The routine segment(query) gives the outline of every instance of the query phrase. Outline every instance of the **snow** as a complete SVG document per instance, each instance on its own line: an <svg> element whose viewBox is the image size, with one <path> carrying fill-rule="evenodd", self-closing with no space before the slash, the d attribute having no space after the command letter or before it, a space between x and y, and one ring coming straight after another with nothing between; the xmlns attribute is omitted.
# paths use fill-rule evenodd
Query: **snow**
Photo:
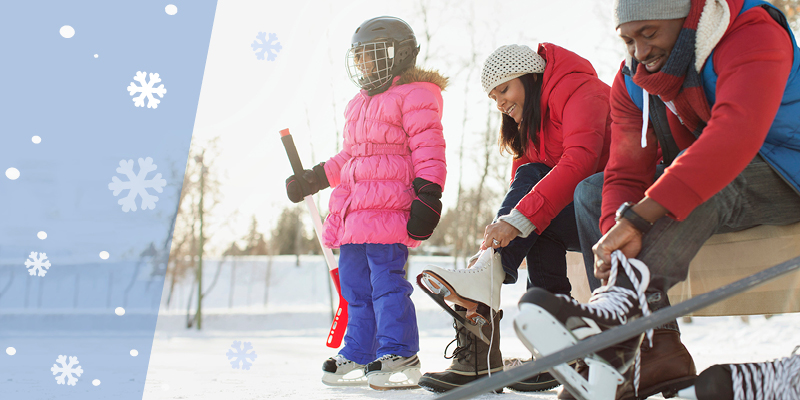
<svg viewBox="0 0 800 400"><path fill-rule="evenodd" d="M332 388L321 383L321 366L323 361L337 352L325 346L326 333L331 320L327 288L320 282L328 277L321 257L303 256L299 266L295 266L295 257L273 257L268 305L243 306L241 297L237 306L229 308L229 292L210 292L210 308L204 312L203 331L185 329L186 306L162 307L151 355L143 400L244 398L353 399L359 398L390 399L437 398L426 390L376 391L366 387ZM694 358L698 372L716 363L765 361L788 356L800 342L800 313L770 316L751 316L747 322L740 317L694 317L691 323L680 322L684 343ZM416 306L420 331L420 356L423 373L444 370L451 361L443 358L444 347L454 338L451 318L417 288L411 296ZM501 323L501 350L504 357L528 358L530 354L516 337L511 323L517 312L516 303L525 290L524 281L503 287L502 303L505 315ZM249 370L233 369L226 353L236 341L251 342L253 352L258 354ZM429 262L451 268L453 259L412 256L409 277L415 277ZM535 394L506 391L503 399L556 399L556 390ZM254 266L245 278L241 267L246 264L239 258L238 280L265 282ZM227 271L223 268L217 288L232 287L226 279ZM249 258L266 267L267 258ZM479 399L495 399L494 395L487 394L475 397ZM263 293L252 294L250 289L247 296L260 299ZM216 268L211 266L207 271L214 275Z"/></svg>
<svg viewBox="0 0 800 400"><path fill-rule="evenodd" d="M77 377L80 377L83 372L82 367L76 364L79 364L77 357L71 356L69 358L69 362L67 362L67 356L63 355L59 355L56 361L59 364L54 364L51 368L53 375L57 375L56 380L59 385L65 384L65 380L68 385L75 386L78 381Z"/></svg>

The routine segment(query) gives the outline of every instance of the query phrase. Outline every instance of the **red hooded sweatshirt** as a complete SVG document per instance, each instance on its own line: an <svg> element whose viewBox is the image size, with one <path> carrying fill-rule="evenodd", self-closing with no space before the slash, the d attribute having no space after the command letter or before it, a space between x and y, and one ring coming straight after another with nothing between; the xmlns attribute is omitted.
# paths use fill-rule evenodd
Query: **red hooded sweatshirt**
<svg viewBox="0 0 800 400"><path fill-rule="evenodd" d="M659 159L658 144L651 125L647 130L647 148L641 148L642 113L629 97L621 70L613 82L611 95L612 139L611 157L605 171L602 212L600 227L603 234L615 225L615 210L625 201L638 202L645 194L669 210L669 216L679 221L684 219L696 208L734 180L756 155L763 143L778 109L791 67L793 50L791 41L786 30L776 23L763 8L755 7L737 16L742 8L743 0L728 0L731 16L730 25L714 49L713 61L718 77L716 88L716 101L711 111L711 119L697 140L671 111L666 112L672 134L678 147L686 151L671 164L660 178L654 182L655 168Z"/></svg>
<svg viewBox="0 0 800 400"><path fill-rule="evenodd" d="M541 43L537 51L546 61L541 93L541 125L538 133L539 147L529 141L526 154L513 161L512 180L518 167L527 163L542 163L553 169L517 204L516 209L528 218L536 228L535 232L540 235L549 225L551 221L562 209L573 201L574 190L579 182L597 172L603 171L608 159L611 130L609 99L610 87L601 81L589 61L566 49L549 43Z"/></svg>

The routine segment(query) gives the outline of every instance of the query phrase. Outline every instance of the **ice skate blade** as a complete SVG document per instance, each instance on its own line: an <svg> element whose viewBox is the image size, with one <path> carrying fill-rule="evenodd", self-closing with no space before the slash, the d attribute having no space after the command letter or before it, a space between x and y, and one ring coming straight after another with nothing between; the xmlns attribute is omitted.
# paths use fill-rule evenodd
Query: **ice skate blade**
<svg viewBox="0 0 800 400"><path fill-rule="evenodd" d="M363 368L358 370L350 371L348 374L340 375L328 372L323 372L322 383L329 386L341 387L354 386L365 386L368 384L368 380L363 372Z"/></svg>
<svg viewBox="0 0 800 400"><path fill-rule="evenodd" d="M423 271L421 280L431 292L444 298L445 300L458 305L467 309L466 319L474 325L485 325L490 319L490 308L489 306L461 296L443 279L435 273L431 271Z"/></svg>
<svg viewBox="0 0 800 400"><path fill-rule="evenodd" d="M409 368L404 370L395 372L372 372L367 376L370 388L377 390L404 390L421 388L418 384L421 377L420 368Z"/></svg>

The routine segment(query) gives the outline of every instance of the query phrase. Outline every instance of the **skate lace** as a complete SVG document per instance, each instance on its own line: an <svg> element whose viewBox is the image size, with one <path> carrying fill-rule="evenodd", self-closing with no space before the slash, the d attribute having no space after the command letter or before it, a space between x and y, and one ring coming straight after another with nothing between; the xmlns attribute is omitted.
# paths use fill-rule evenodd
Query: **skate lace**
<svg viewBox="0 0 800 400"><path fill-rule="evenodd" d="M651 314L645 293L650 281L650 275L649 268L641 261L633 258L629 259L619 250L615 250L611 255L611 266L609 279L607 285L602 286L594 291L588 303L583 304L566 295L561 294L555 295L571 302L586 311L607 319L617 320L622 324L627 324L627 314L633 306L632 297L637 299L644 318ZM615 285L620 265L631 282L635 290L626 289ZM638 397L638 391L640 379L641 361L641 353L637 352L634 367L634 392ZM653 329L649 329L645 333L652 348ZM641 280L636 276L634 269L638 270L641 275Z"/></svg>
<svg viewBox="0 0 800 400"><path fill-rule="evenodd" d="M337 368L338 367L348 363L353 362L340 354L338 354L332 357L335 360Z"/></svg>
<svg viewBox="0 0 800 400"><path fill-rule="evenodd" d="M734 391L734 400L800 400L800 356L797 352L800 346L794 349L791 356L769 362L760 363L730 364L732 380L732 384Z"/></svg>

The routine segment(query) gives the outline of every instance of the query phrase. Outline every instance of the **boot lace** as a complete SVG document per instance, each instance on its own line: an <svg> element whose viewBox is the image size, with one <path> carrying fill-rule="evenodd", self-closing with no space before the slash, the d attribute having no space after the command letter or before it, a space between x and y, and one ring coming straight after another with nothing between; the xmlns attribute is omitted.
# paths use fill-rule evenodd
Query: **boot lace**
<svg viewBox="0 0 800 400"><path fill-rule="evenodd" d="M337 354L331 358L336 362L337 367L353 362L342 355L340 354Z"/></svg>
<svg viewBox="0 0 800 400"><path fill-rule="evenodd" d="M465 363L469 362L471 357L473 361L475 376L478 376L477 340L479 340L468 331L466 327L462 326L454 321L453 326L456 331L456 337L445 347L444 354L444 359L450 359L455 358L459 361ZM458 344L449 357L447 354L448 348L454 343ZM465 343L460 343L458 338L463 336Z"/></svg>
<svg viewBox="0 0 800 400"><path fill-rule="evenodd" d="M599 288L594 291L588 303L583 304L566 295L561 294L555 295L571 302L584 310L595 314L603 318L616 320L623 324L627 323L627 315L634 305L631 299L638 299L639 306L642 312L643 318L651 314L645 293L650 281L650 272L648 267L641 261L633 258L629 259L619 250L615 250L611 255L611 265L610 274L607 285ZM641 354L637 350L634 368L634 392L638 397L641 363ZM615 286L620 265L633 285L634 290ZM649 329L645 333L652 348L653 330ZM636 276L634 269L640 273L641 279Z"/></svg>
<svg viewBox="0 0 800 400"><path fill-rule="evenodd" d="M800 356L797 352L800 346L794 349L791 356L769 362L760 363L730 364L734 393L734 400L776 400L780 399L795 400L800 400Z"/></svg>

